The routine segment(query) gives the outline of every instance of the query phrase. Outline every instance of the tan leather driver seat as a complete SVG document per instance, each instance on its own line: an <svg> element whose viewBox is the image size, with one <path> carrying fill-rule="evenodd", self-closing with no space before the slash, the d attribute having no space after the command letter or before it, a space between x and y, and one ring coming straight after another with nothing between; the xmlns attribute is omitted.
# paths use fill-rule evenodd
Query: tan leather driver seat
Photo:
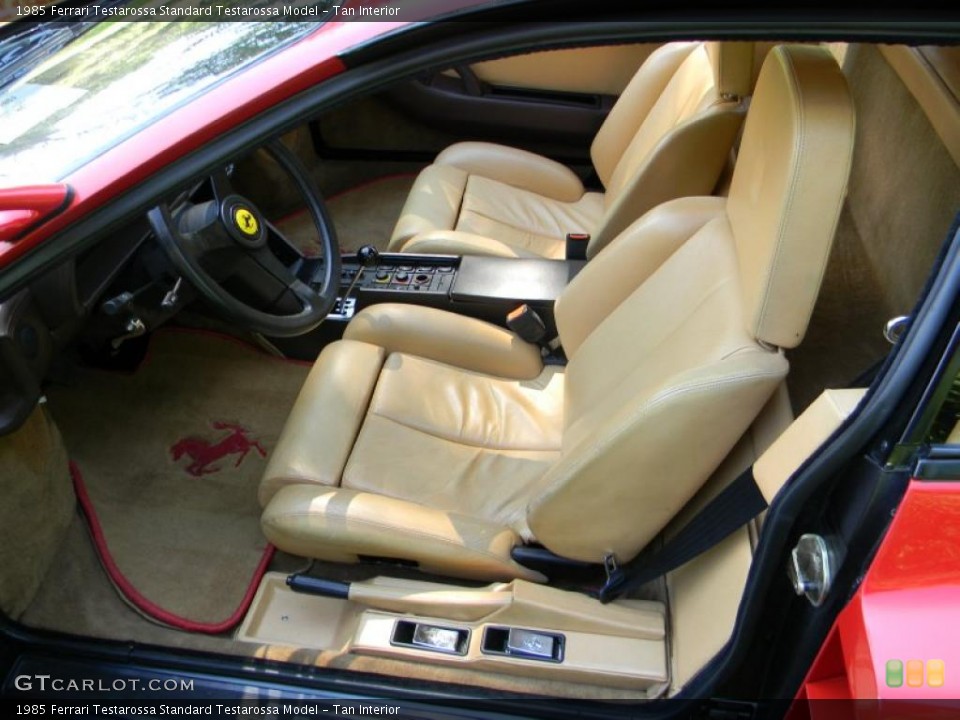
<svg viewBox="0 0 960 720"><path fill-rule="evenodd" d="M455 576L485 579L541 578L509 557L514 544L537 541L561 556L599 563L608 554L623 562L635 556L689 500L736 443L789 370L782 350L801 342L818 291L848 177L853 137L853 110L845 81L830 53L819 47L783 46L770 53L761 73L728 198L683 198L658 206L630 226L576 276L556 304L556 319L569 364L544 367L537 348L494 325L425 307L379 304L356 315L342 340L325 347L309 376L270 459L260 490L263 533L281 550L304 556L344 562L371 555L417 561L423 568Z"/></svg>
<svg viewBox="0 0 960 720"><path fill-rule="evenodd" d="M591 145L591 159L606 192L586 192L580 179L567 167L533 153L490 143L462 142L445 149L417 178L392 235L388 250L407 252L492 255L510 257L564 258L566 233L592 233L586 256L592 257L641 214L663 202L679 197L711 194L727 161L746 108L742 99L753 91L754 44L747 42L669 43L651 54L619 98Z"/></svg>

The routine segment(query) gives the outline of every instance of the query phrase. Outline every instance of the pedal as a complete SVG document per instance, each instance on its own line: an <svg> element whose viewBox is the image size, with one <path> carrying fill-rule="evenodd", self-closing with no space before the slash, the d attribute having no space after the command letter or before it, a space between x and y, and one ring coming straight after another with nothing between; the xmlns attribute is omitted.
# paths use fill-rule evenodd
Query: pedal
<svg viewBox="0 0 960 720"><path fill-rule="evenodd" d="M118 336L111 341L112 349L117 350L126 341L144 335L147 330L145 323L138 317L131 317L127 322L125 328L125 334Z"/></svg>

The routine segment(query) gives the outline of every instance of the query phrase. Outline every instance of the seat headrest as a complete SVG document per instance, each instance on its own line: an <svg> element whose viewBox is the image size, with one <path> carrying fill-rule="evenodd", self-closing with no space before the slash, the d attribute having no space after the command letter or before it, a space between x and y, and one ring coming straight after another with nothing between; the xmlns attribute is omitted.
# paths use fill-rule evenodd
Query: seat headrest
<svg viewBox="0 0 960 720"><path fill-rule="evenodd" d="M795 347L804 336L821 282L848 182L854 139L854 110L848 86L833 56L821 46L792 46L774 47L764 62L746 121L742 143L729 194L728 214L739 260L746 326L759 341L782 347Z"/></svg>
<svg viewBox="0 0 960 720"><path fill-rule="evenodd" d="M748 96L752 93L754 76L754 42L724 42L712 41L704 44L713 69L715 85L718 94L722 97L743 97Z"/></svg>

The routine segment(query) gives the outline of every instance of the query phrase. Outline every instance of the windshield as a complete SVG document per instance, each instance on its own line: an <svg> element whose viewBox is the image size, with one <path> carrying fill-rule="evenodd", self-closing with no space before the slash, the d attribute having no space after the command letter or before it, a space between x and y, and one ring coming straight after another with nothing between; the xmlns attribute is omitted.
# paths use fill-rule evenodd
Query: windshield
<svg viewBox="0 0 960 720"><path fill-rule="evenodd" d="M95 157L214 84L280 46L311 31L318 24L291 22L145 22L111 21L99 23L0 90L0 186L56 182Z"/></svg>

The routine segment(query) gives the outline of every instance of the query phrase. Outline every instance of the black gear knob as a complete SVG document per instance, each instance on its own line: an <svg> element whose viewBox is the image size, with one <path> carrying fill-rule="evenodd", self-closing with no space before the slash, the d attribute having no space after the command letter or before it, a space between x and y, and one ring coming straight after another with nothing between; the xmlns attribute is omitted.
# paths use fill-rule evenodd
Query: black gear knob
<svg viewBox="0 0 960 720"><path fill-rule="evenodd" d="M380 254L376 247L368 244L361 247L357 252L357 262L364 268L375 268L379 266L380 262Z"/></svg>

